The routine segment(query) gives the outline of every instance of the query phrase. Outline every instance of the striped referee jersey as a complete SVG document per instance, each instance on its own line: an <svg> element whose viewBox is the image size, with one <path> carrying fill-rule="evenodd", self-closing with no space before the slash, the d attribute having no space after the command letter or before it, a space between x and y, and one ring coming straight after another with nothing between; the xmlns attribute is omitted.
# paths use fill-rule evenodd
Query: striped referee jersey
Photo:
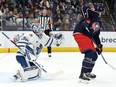
<svg viewBox="0 0 116 87"><path fill-rule="evenodd" d="M38 17L40 21L41 26L45 29L43 30L50 29L51 31L52 27L52 24L50 24L51 18L51 17L47 15L48 16L44 16L40 15L42 16Z"/></svg>

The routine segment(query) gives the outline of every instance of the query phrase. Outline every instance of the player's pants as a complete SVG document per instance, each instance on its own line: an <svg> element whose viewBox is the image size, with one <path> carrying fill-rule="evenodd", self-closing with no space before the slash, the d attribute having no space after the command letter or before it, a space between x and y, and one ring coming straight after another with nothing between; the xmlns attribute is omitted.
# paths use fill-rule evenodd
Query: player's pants
<svg viewBox="0 0 116 87"><path fill-rule="evenodd" d="M80 33L76 33L78 34L74 34L74 38L78 45L81 52L82 53L86 54L85 55L82 63L81 75L83 73L92 72L92 71L95 64L96 59L97 61L98 56L96 52L96 50L94 44L90 38Z"/></svg>
<svg viewBox="0 0 116 87"><path fill-rule="evenodd" d="M25 68L30 66L34 66L36 65L32 62L26 61L25 57L23 56L18 56L17 54L16 59L18 62L19 63L20 63L23 68Z"/></svg>
<svg viewBox="0 0 116 87"><path fill-rule="evenodd" d="M93 41L88 37L80 33L75 34L73 35L75 40L77 43L81 52L83 53L88 50L91 50L96 51L96 49L95 49Z"/></svg>
<svg viewBox="0 0 116 87"><path fill-rule="evenodd" d="M28 67L28 62L27 64L26 60L24 56L16 56L16 61L17 59L18 63L20 63L23 68L24 68Z"/></svg>

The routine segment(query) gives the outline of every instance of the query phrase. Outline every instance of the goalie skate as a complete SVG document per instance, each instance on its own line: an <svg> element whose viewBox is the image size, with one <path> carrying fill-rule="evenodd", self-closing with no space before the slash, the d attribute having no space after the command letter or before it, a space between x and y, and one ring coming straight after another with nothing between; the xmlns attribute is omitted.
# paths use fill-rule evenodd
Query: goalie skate
<svg viewBox="0 0 116 87"><path fill-rule="evenodd" d="M11 80L19 82L23 81L22 80L21 76L19 72L18 70L16 75L13 75L12 79L11 77Z"/></svg>

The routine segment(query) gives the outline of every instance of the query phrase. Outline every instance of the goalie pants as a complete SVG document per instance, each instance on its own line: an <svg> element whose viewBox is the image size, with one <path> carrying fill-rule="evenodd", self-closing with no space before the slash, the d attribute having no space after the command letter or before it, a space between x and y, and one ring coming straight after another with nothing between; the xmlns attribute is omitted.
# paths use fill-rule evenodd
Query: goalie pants
<svg viewBox="0 0 116 87"><path fill-rule="evenodd" d="M19 63L20 63L23 68L25 68L30 66L34 66L36 65L32 62L26 61L25 57L24 56L20 56L18 55L17 54L16 59L18 62Z"/></svg>
<svg viewBox="0 0 116 87"><path fill-rule="evenodd" d="M74 34L74 38L77 43L79 48L82 54L83 52L85 54L82 64L81 75L83 73L87 73L87 72L91 73L95 64L96 60L97 60L98 56L96 52L96 50L94 46L94 44L90 38L80 33L76 33L78 34Z"/></svg>

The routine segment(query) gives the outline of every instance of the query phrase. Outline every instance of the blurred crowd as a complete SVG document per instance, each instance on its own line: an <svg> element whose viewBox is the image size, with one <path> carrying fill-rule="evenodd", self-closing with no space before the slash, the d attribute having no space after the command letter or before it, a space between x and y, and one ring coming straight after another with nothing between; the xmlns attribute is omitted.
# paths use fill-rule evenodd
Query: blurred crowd
<svg viewBox="0 0 116 87"><path fill-rule="evenodd" d="M34 21L34 19L39 17L40 15L44 14L44 12L52 18L53 24L53 30L57 30L57 31L61 30L65 30L65 31L69 30L73 30L74 27L76 23L80 20L81 16L80 11L79 13L79 8L81 4L81 0L0 0L0 16L2 19L3 25L3 29L6 30L22 30L22 28L23 26L25 30L29 30L31 29L31 25ZM23 8L24 6L24 10ZM23 17L24 15L24 19ZM24 26L23 24L24 22Z"/></svg>
<svg viewBox="0 0 116 87"><path fill-rule="evenodd" d="M83 4L91 1L92 2L95 0L0 0L0 16L2 24L2 29L0 30L31 30L31 26L34 21L34 19L39 17L44 14L51 17L52 19L52 25L53 25L52 29L55 31L69 31L74 29L75 25L79 22L82 17L80 9Z"/></svg>

